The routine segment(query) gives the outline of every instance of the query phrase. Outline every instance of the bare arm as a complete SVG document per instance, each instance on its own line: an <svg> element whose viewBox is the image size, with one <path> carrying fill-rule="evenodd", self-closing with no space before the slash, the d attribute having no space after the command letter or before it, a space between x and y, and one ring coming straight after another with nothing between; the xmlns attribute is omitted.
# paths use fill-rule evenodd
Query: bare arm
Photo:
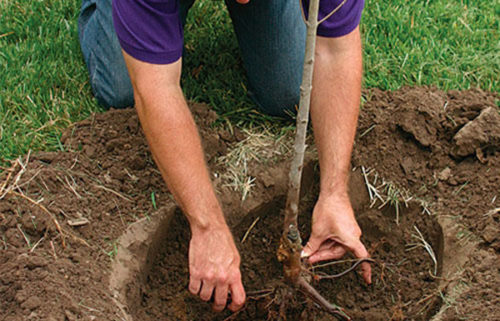
<svg viewBox="0 0 500 321"><path fill-rule="evenodd" d="M359 111L362 69L362 62L361 43L359 29L357 28L346 36L335 38L317 37L312 99L311 104L311 116L319 158L321 174L320 187L320 195L313 213L313 229L311 237L305 249L306 254L312 262L323 260L340 258L348 250L353 252L357 257L368 257L368 253L359 239L361 235L361 230L356 222L347 191L351 155L356 129ZM365 281L371 282L371 274L369 264L363 264Z"/></svg>
<svg viewBox="0 0 500 321"><path fill-rule="evenodd" d="M316 58L313 85L311 116L315 134L315 140L318 147L320 163L322 173L320 187L322 193L346 192L351 155L359 111L362 69L361 45L358 28L350 34L340 38L328 38L318 37L317 41Z"/></svg>
<svg viewBox="0 0 500 321"><path fill-rule="evenodd" d="M198 295L205 301L209 300L214 292L214 309L219 311L225 308L228 290L232 292L232 303L229 308L236 311L244 303L245 297L239 269L240 258L212 186L206 165L198 131L186 103L180 86L181 60L168 65L155 65L139 61L123 52L134 90L136 109L154 158L169 189L187 217L190 224L192 235L189 251L189 260L190 280L189 289L193 294Z"/></svg>

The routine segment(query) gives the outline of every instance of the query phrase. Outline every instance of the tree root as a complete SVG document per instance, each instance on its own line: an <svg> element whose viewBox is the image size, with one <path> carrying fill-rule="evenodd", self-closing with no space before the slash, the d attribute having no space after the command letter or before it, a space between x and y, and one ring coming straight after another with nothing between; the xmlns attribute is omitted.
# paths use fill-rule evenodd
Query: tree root
<svg viewBox="0 0 500 321"><path fill-rule="evenodd" d="M343 308L331 303L318 292L304 277L300 277L298 281L298 285L299 285L302 292L309 297L316 303L324 310L330 314L336 317L340 320L352 320L352 318L345 312Z"/></svg>
<svg viewBox="0 0 500 321"><path fill-rule="evenodd" d="M352 266L342 272L332 275L328 275L324 273L320 275L312 273L309 268L305 268L302 264L302 271L296 282L292 283L281 280L272 281L267 288L260 290L247 292L247 302L243 308L227 317L224 321L232 321L244 311L248 309L251 301L260 302L260 309L261 313L267 314L267 320L286 320L286 311L290 308L294 308L298 303L295 299L295 295L296 291L300 291L314 303L314 309L320 309L340 320L352 320L347 311L341 307L335 304L330 302L324 297L311 285L310 280L332 279L341 277L351 272L364 262L368 262L375 263L373 259L366 258L364 259L354 260Z"/></svg>
<svg viewBox="0 0 500 321"><path fill-rule="evenodd" d="M352 271L359 265L364 262L368 262L372 263L376 262L372 259L368 258L365 258L357 260L349 269L348 269L340 273L332 275L329 275L322 273L315 276L315 279L319 280L324 279L332 279L341 277Z"/></svg>

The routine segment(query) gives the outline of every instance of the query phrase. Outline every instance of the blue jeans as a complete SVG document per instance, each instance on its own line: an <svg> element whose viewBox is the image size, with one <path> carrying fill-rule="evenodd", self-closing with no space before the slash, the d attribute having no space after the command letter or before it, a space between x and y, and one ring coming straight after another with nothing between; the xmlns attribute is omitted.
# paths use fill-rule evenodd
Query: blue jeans
<svg viewBox="0 0 500 321"><path fill-rule="evenodd" d="M225 0L234 26L247 76L250 95L259 107L268 114L282 116L289 110L294 112L294 106L298 105L305 47L305 25L302 21L298 0L251 0L249 4L241 5L234 0ZM82 51L89 73L92 90L99 103L106 107L125 108L133 105L133 91L129 76L113 26L111 0L83 0L78 23L79 38ZM184 23L189 10L195 0L179 0L181 18Z"/></svg>

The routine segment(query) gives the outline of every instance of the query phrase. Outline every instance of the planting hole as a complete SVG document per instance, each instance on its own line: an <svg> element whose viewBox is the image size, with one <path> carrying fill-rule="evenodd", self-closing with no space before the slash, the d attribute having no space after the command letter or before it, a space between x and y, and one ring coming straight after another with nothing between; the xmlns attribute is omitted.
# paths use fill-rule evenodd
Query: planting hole
<svg viewBox="0 0 500 321"><path fill-rule="evenodd" d="M313 285L329 300L344 308L356 320L379 320L398 319L428 320L439 308L441 304L437 289L441 266L443 239L441 227L433 217L425 213L417 203L398 204L399 224L396 223L396 210L394 205L377 203L372 207L361 175L358 171L353 173L351 181L351 200L363 233L362 241L377 263L372 264L373 284L368 287L356 271L334 280L323 280ZM126 286L125 295L129 313L134 320L158 320L167 317L173 320L224 320L232 315L229 310L218 314L211 312L210 303L203 302L189 293L187 286L189 281L187 256L190 234L188 223L178 209L171 209L162 222L158 223L155 231L151 231L148 241L149 250L142 267ZM262 204L245 216L232 230L242 258L241 268L244 286L248 292L269 289L282 275L282 267L275 257L282 226L282 212L285 198L282 194L270 202ZM278 317L275 303L264 300L249 300L244 310L235 316L234 320L271 320ZM329 320L333 318L307 305L305 297L299 292L287 310L287 320ZM311 214L317 193L314 189L302 200L299 221L304 240L308 239ZM314 269L314 273L321 272L336 274L348 268L352 262ZM144 256L144 247L134 247Z"/></svg>

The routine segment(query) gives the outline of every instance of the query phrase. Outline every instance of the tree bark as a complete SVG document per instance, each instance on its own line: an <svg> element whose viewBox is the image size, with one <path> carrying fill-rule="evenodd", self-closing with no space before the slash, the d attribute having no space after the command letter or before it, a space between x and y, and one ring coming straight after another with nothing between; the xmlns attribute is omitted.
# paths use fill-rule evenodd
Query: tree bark
<svg viewBox="0 0 500 321"><path fill-rule="evenodd" d="M300 89L300 98L299 107L296 124L296 133L294 147L294 156L291 164L289 176L289 184L286 204L283 233L278 257L284 264L284 272L286 279L293 283L297 283L301 269L300 255L302 250L301 240L297 221L299 204L300 188L303 166L304 155L306 147L307 126L308 126L314 64L314 57L318 22L319 0L310 0L308 18L306 22L307 30L305 55L304 59L302 83Z"/></svg>

